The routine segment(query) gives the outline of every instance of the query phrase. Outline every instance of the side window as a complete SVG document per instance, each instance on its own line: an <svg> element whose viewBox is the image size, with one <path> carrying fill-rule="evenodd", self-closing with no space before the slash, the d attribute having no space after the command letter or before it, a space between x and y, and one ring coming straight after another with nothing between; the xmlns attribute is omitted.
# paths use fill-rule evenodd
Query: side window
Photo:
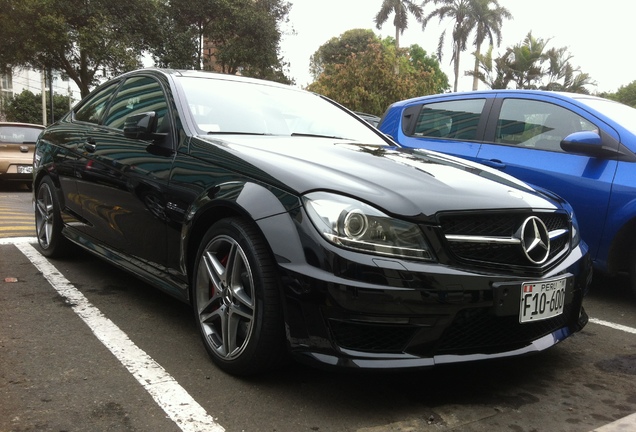
<svg viewBox="0 0 636 432"><path fill-rule="evenodd" d="M415 124L412 135L418 137L437 137L466 140L475 140L480 117L485 103L485 99L471 99L467 100L462 100L432 103L424 105L421 110Z"/></svg>
<svg viewBox="0 0 636 432"><path fill-rule="evenodd" d="M74 120L98 124L100 119L106 108L120 81L117 81L95 94L75 111L74 116Z"/></svg>
<svg viewBox="0 0 636 432"><path fill-rule="evenodd" d="M161 125L163 119L167 113L167 101L161 86L157 81L149 77L136 77L127 79L118 92L110 108L104 121L104 125L118 129L123 130L124 124L127 117L148 112L156 112L158 119L158 125Z"/></svg>
<svg viewBox="0 0 636 432"><path fill-rule="evenodd" d="M516 145L552 151L562 152L560 142L568 135L574 132L598 130L596 126L575 113L564 108L550 103L523 99L504 99L500 115L497 124L495 142L503 144Z"/></svg>

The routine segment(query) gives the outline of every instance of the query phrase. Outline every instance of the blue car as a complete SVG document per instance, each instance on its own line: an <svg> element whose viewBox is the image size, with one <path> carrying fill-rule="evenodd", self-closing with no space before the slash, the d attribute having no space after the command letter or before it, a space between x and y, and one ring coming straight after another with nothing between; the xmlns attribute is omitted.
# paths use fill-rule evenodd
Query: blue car
<svg viewBox="0 0 636 432"><path fill-rule="evenodd" d="M632 291L636 294L636 109L613 101L588 95L527 90L491 90L426 96L394 103L387 110L377 128L405 147L429 149L469 159L498 169L531 184L551 190L570 202L576 213L582 237L588 244L596 269L607 274L629 273Z"/></svg>

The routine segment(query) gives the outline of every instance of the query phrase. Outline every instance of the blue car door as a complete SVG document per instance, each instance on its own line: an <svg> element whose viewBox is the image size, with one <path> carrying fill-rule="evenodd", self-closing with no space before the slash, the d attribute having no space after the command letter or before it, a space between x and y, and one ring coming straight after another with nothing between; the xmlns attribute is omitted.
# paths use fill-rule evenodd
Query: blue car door
<svg viewBox="0 0 636 432"><path fill-rule="evenodd" d="M555 192L571 204L578 219L582 238L589 244L592 259L596 256L603 233L603 225L606 219L612 185L617 167L617 161L613 159L599 158L565 152L560 145L561 140L571 133L581 131L596 131L603 137L609 127L582 109L566 101L547 97L543 100L538 100L535 94L532 99L516 93L512 95L501 95L493 107L488 123L486 137L478 153L477 161L499 169L526 182Z"/></svg>

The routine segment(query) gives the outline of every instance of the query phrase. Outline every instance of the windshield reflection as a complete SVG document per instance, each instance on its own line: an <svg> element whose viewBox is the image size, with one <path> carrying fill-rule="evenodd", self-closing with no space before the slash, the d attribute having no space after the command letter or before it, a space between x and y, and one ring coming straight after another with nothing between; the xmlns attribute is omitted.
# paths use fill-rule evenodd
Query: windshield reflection
<svg viewBox="0 0 636 432"><path fill-rule="evenodd" d="M387 144L367 124L346 112L328 100L315 94L296 89L263 82L248 82L198 77L179 77L178 79L185 93L192 116L202 133L225 134L248 134L289 136L296 135L323 137L331 137L370 144Z"/></svg>

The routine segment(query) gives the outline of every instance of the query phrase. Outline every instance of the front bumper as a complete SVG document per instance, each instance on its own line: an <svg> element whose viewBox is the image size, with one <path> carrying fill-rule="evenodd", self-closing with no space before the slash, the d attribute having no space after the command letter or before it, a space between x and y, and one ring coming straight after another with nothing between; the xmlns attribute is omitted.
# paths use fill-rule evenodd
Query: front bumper
<svg viewBox="0 0 636 432"><path fill-rule="evenodd" d="M384 369L429 367L434 365L515 356L539 352L558 343L581 329L588 321L582 304L591 276L591 264L585 243L581 243L555 268L541 278L468 271L435 264L412 263L365 257L366 263L360 263L360 254L339 251L339 259L329 261L330 265L339 267L335 273L307 264L279 263L282 275L287 336L292 354L301 361L324 366ZM563 313L555 317L530 323L519 323L519 312L522 282L540 280L567 276L566 299Z"/></svg>

